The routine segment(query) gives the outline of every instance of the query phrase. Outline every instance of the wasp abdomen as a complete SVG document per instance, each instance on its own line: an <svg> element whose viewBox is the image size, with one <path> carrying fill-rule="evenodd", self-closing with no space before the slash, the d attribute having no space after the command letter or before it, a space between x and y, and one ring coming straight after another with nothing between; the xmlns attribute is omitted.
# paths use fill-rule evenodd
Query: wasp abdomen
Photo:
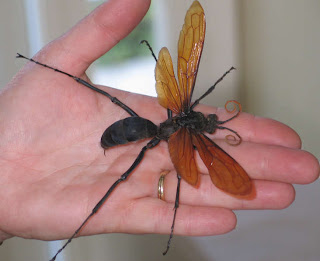
<svg viewBox="0 0 320 261"><path fill-rule="evenodd" d="M101 138L101 144L102 148L107 149L111 147L130 142L140 140L140 139L151 138L157 135L157 126L149 120L139 117L133 116L135 117L129 117L118 121L113 124L106 129Z"/></svg>

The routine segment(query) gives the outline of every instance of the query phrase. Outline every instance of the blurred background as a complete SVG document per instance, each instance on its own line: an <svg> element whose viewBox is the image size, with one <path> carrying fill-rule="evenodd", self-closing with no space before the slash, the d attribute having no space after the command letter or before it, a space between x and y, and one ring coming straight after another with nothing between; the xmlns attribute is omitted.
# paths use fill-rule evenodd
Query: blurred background
<svg viewBox="0 0 320 261"><path fill-rule="evenodd" d="M238 69L227 77L204 102L211 105L223 106L227 100L236 99L242 103L245 111L256 115L273 118L289 125L299 133L303 142L303 148L311 152L320 158L320 122L319 118L320 106L320 1L316 0L260 0L250 1L224 0L200 0L206 14L207 25L206 38L198 75L194 98L198 97L233 65ZM268 210L260 211L237 211L238 223L236 230L228 234L214 237L174 237L172 247L167 256L162 255L168 236L150 235L141 236L116 234L95 236L76 239L57 260L61 261L104 260L147 260L256 261L320 261L320 209L319 204L320 194L319 181L307 186L296 185L296 201L288 209L277 211ZM157 54L162 46L168 46L175 62L177 55L177 42L185 14L193 0L153 0L150 10L140 25L125 39L88 69L88 73L93 82L133 92L155 96L154 83L154 72L155 62L146 46L139 44L140 40L148 39ZM15 59L16 51L31 57L46 44L66 31L102 2L94 0L12 0L0 2L0 80L2 88L25 62ZM4 242L0 249L0 261L47 260L63 242L45 242L14 238Z"/></svg>

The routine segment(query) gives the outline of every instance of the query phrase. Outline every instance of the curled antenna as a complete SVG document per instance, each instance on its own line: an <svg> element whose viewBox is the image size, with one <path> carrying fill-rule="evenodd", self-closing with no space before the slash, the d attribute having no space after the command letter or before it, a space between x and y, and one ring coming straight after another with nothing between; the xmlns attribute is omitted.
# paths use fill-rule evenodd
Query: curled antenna
<svg viewBox="0 0 320 261"><path fill-rule="evenodd" d="M235 139L237 138L233 135L229 135L231 134L225 136L225 140L229 145L234 146L239 146L237 145L241 144L242 140L241 136L237 133L235 131L236 136L237 134L238 139Z"/></svg>
<svg viewBox="0 0 320 261"><path fill-rule="evenodd" d="M233 113L237 111L237 112L235 115L228 119L224 121L218 121L218 125L226 123L230 121L238 116L242 110L242 106L241 105L238 101L234 100L230 100L226 102L225 107L226 111L229 113ZM218 126L218 129L223 129L228 130L236 135L236 138L235 136L230 134L225 136L225 140L229 145L234 146L239 146L237 145L241 144L242 140L241 136L235 131L229 128L221 126ZM234 105L233 106L231 111L228 107L229 103L230 104Z"/></svg>
<svg viewBox="0 0 320 261"><path fill-rule="evenodd" d="M242 110L242 107L240 103L238 101L234 100L230 100L225 103L225 108L228 113L235 113L233 112L238 111L238 115ZM231 104L232 102L233 108L232 110L228 109L228 105Z"/></svg>
<svg viewBox="0 0 320 261"><path fill-rule="evenodd" d="M142 40L141 42L140 40L140 45L144 43L146 44L150 51L152 55L156 62L157 62L157 60L156 55L155 55L153 50L151 46L147 40Z"/></svg>

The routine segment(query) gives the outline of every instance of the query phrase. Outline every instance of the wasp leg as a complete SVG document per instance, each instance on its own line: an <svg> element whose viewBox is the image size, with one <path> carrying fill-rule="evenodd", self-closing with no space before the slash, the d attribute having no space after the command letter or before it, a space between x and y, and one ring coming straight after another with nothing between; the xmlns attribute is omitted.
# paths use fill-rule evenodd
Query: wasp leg
<svg viewBox="0 0 320 261"><path fill-rule="evenodd" d="M136 168L143 158L146 151L147 150L152 148L158 145L160 141L161 140L157 138L153 138L147 145L143 147L136 159L129 169L110 187L106 193L96 205L92 210L91 214L87 217L79 227L63 246L59 249L55 255L50 261L54 261L56 258L64 249L75 237L75 236L79 234L80 231L83 227L89 220L101 207L115 188L116 188L118 184L126 180L129 176L132 171Z"/></svg>
<svg viewBox="0 0 320 261"><path fill-rule="evenodd" d="M163 253L163 255L166 255L170 247L171 241L173 237L174 228L176 216L177 210L179 206L180 187L181 180L181 176L177 175L178 180L176 194L174 209L174 215L172 224L171 228L171 232L168 240L166 249Z"/></svg>
<svg viewBox="0 0 320 261"><path fill-rule="evenodd" d="M66 72L62 71L58 69L39 62L31 58L26 57L18 53L17 54L16 58L22 58L30 61L44 67L48 68L52 70L63 74L69 77L70 77L79 83L109 98L111 101L112 102L117 105L123 109L129 114L132 116L138 116L138 114L136 113L130 108L126 105L120 101L115 97L112 96L108 93L94 86L78 77L72 75Z"/></svg>

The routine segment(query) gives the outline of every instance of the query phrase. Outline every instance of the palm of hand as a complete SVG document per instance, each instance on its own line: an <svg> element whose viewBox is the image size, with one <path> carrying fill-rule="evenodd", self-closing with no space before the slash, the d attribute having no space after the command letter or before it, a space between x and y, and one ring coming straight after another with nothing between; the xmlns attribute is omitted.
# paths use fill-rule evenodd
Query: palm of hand
<svg viewBox="0 0 320 261"><path fill-rule="evenodd" d="M127 117L127 113L112 103L109 99L86 88L65 76L50 71L30 63L27 68L11 82L11 88L4 93L1 105L6 109L1 111L3 143L1 147L5 156L2 161L11 164L10 179L16 181L16 186L8 191L2 190L6 203L7 213L2 213L16 219L7 218L6 232L22 236L46 239L52 239L69 236L74 230L72 225L79 224L111 185L132 163L142 147L143 143L134 144L108 150L105 157L99 142L104 129L120 118ZM123 221L121 217L135 199L148 197L154 195L156 187L149 185L159 177L151 172L159 172L152 162L153 156L147 156L144 161L141 172L148 169L145 173L137 176L133 186L128 183L119 188L119 195L112 196L107 204L118 211L102 210L108 212L107 217L110 223L107 229L88 224L88 233L94 233L100 231L108 232L114 230ZM148 108L156 99L123 93L121 99L129 100L131 105L135 102L147 112L155 111ZM158 151L162 150L159 158L167 168L173 168L164 154L164 147L160 146ZM69 229L61 226L61 221L69 223ZM57 233L51 232L50 237L45 236L50 229L59 231ZM32 233L25 232L29 226L35 227ZM14 215L9 211L19 209L19 213ZM115 90L107 90L116 95L121 93ZM145 106L140 104L144 100ZM15 224L21 224L20 228ZM27 222L18 221L22 219Z"/></svg>

